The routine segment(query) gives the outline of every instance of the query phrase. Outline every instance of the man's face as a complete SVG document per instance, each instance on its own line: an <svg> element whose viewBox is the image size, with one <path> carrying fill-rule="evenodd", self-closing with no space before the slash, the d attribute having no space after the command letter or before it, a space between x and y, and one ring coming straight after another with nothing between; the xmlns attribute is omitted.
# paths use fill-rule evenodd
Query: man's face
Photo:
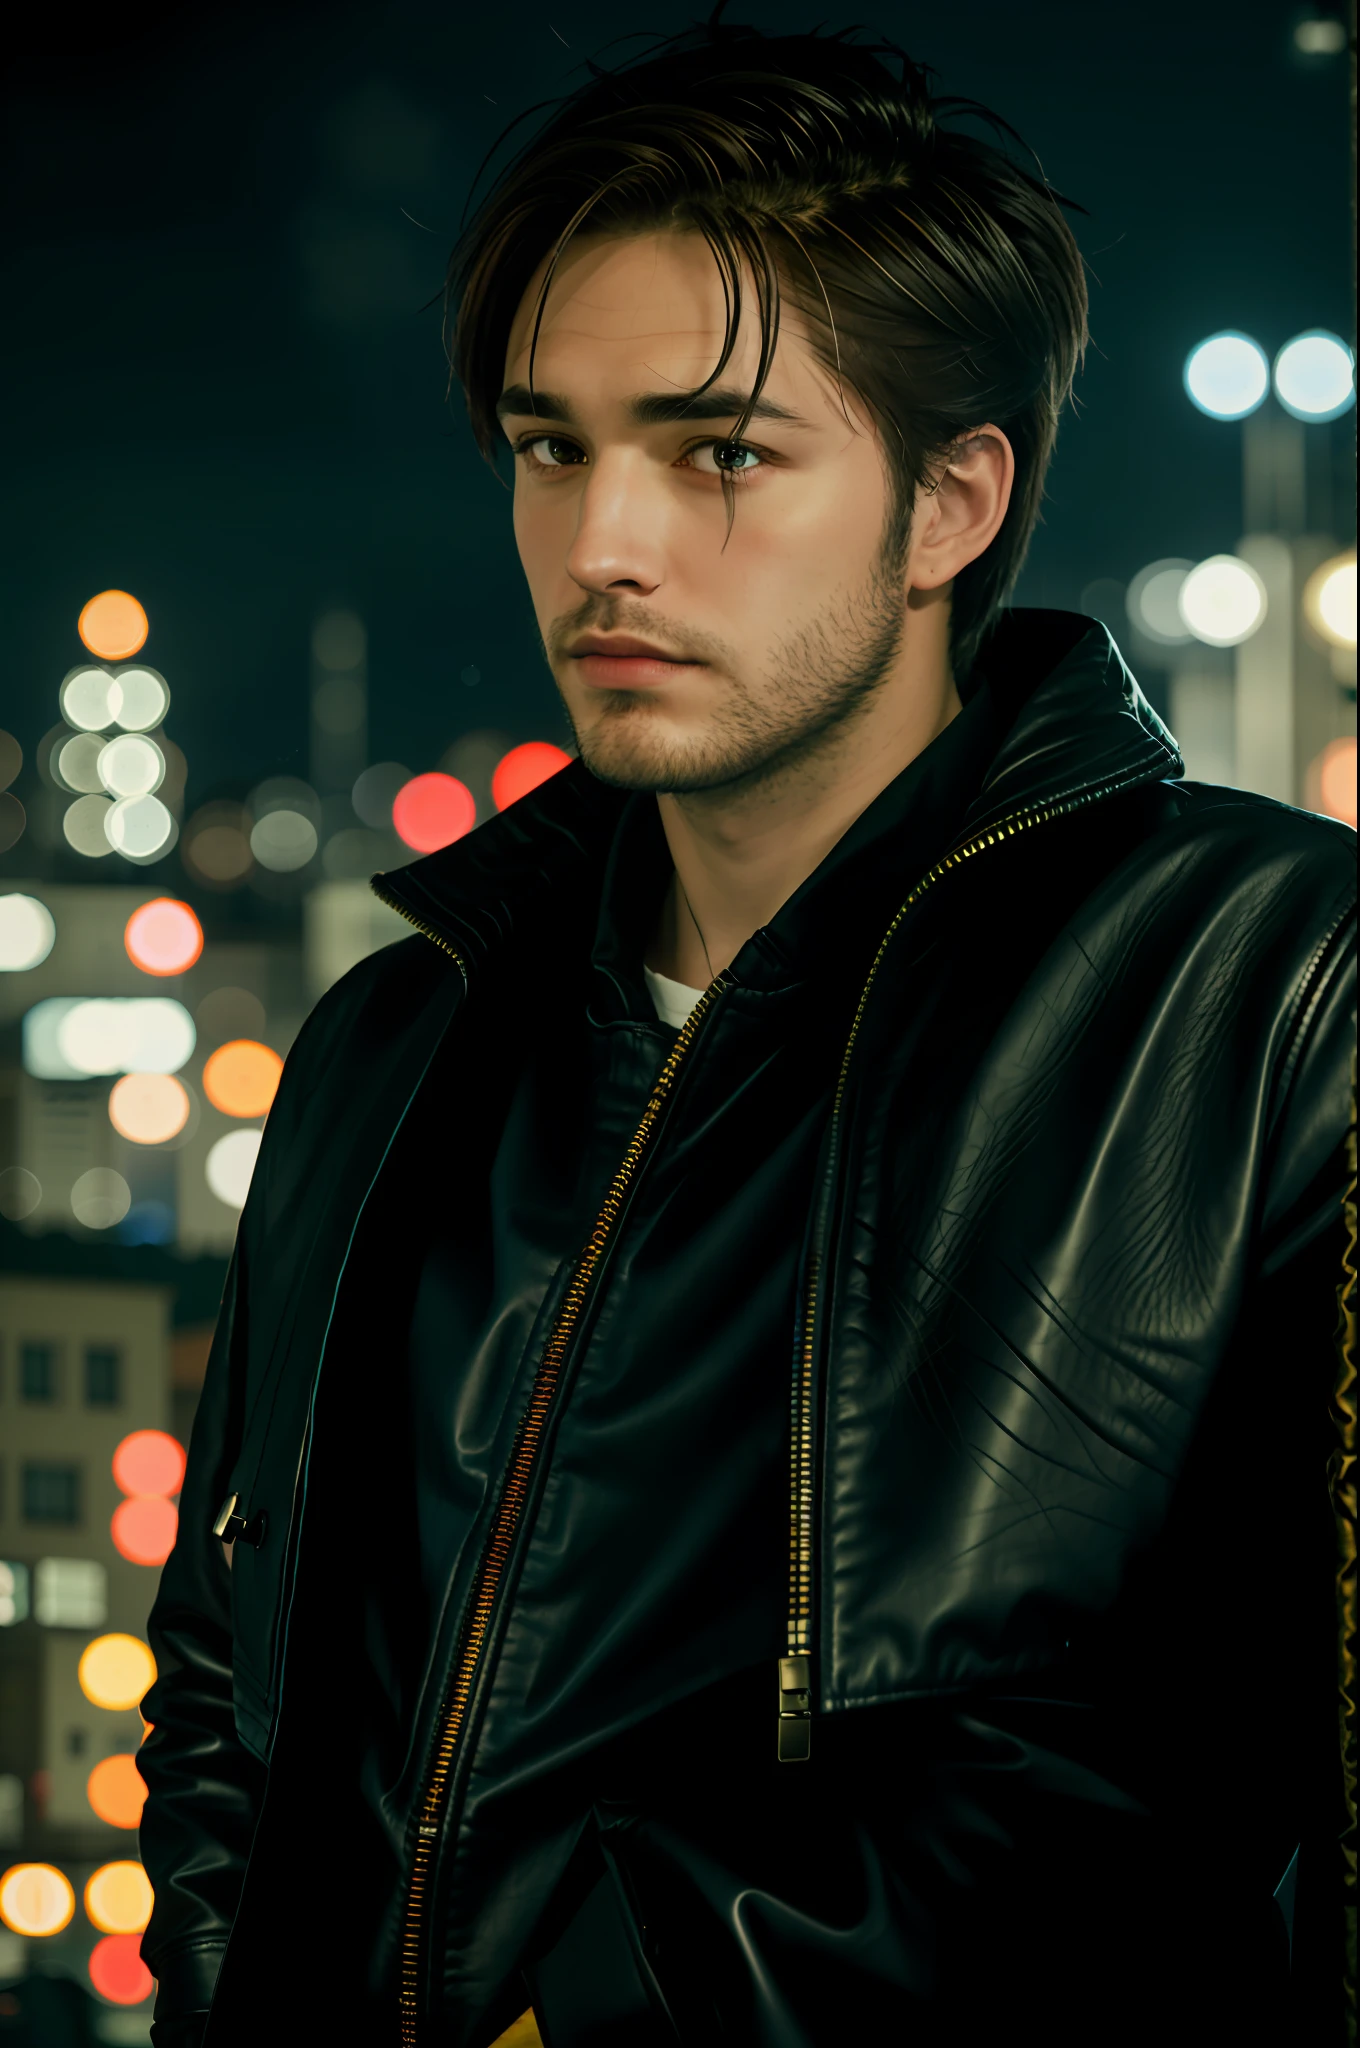
<svg viewBox="0 0 1360 2048"><path fill-rule="evenodd" d="M529 344L544 262L527 289L509 337L501 418L516 454L514 528L547 657L586 764L602 780L626 787L680 792L765 783L832 749L891 675L900 650L907 591L903 565L881 559L890 487L876 433L847 386L846 409L787 308L761 401L791 416L755 416L737 448L725 442L755 381L760 342L752 292L745 291L736 348L718 383L730 396L716 416L670 419L635 409L638 399L674 399L702 384L718 361L725 324L721 275L702 236L663 234L625 240L598 238L569 244L550 291L534 359L535 414L527 406ZM589 635L634 637L679 659L664 663L579 654L576 644ZM720 470L734 474L735 512L729 540Z"/></svg>

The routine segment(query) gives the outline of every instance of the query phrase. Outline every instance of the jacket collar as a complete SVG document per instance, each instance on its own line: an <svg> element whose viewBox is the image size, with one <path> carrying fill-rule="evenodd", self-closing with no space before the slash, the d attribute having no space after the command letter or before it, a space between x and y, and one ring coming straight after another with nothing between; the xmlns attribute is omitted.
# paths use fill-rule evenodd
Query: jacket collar
<svg viewBox="0 0 1360 2048"><path fill-rule="evenodd" d="M1058 809L1152 780L1181 776L1185 769L1175 740L1146 700L1105 625L1080 614L1017 608L1004 613L979 652L966 693L988 683L1005 730L977 797L967 813L958 839L968 841L1022 811ZM581 945L588 948L594 935L600 888L619 818L632 793L602 784L578 761L454 845L372 880L375 891L419 928L456 951L468 972L506 940L526 941L578 925Z"/></svg>

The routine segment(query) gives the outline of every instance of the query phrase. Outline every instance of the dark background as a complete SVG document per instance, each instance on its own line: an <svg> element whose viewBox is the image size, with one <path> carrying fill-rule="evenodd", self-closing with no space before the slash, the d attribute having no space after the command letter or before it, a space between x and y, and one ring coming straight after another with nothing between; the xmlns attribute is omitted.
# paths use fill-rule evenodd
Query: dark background
<svg viewBox="0 0 1360 2048"><path fill-rule="evenodd" d="M403 4L166 7L85 14L48 6L11 51L5 93L10 290L3 353L9 427L3 549L8 585L1 718L30 753L54 722L59 679L81 656L74 619L87 596L112 585L136 592L153 621L146 654L173 687L172 731L189 760L188 808L273 772L306 773L308 631L320 605L351 603L369 623L370 755L428 769L464 728L495 725L517 739L567 736L539 647L510 529L509 496L475 453L459 393L448 401L436 295L475 171L506 122L579 82L586 55L612 65L645 45L613 37L673 33L701 11L564 0L484 9ZM835 16L733 0L728 17L774 30L863 23L938 69L938 89L981 98L1019 127L1055 184L1089 210L1074 223L1091 271L1093 342L1018 601L1074 606L1094 579L1126 580L1149 558L1231 550L1240 532L1240 430L1203 419L1182 394L1181 363L1193 341L1222 326L1242 326L1272 351L1314 324L1352 336L1347 57L1302 58L1292 38L1303 8L1237 0L1143 0L1128 9L993 0ZM1340 466L1353 442L1354 413L1332 428ZM23 871L24 841L5 864Z"/></svg>

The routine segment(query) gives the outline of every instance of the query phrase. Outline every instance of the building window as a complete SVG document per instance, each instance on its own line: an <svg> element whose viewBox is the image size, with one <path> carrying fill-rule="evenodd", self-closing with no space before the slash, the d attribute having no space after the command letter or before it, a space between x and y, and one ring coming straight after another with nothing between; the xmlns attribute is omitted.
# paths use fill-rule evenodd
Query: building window
<svg viewBox="0 0 1360 2048"><path fill-rule="evenodd" d="M74 1525L80 1521L80 1469L78 1465L49 1463L24 1463L22 1475L23 1517L27 1522Z"/></svg>
<svg viewBox="0 0 1360 2048"><path fill-rule="evenodd" d="M56 1346L50 1342L26 1341L19 1346L19 1370L20 1394L23 1401L36 1403L53 1402L57 1399L57 1365Z"/></svg>
<svg viewBox="0 0 1360 2048"><path fill-rule="evenodd" d="M117 1406L121 1399L121 1353L113 1346L89 1346L85 1352L85 1401L88 1406Z"/></svg>

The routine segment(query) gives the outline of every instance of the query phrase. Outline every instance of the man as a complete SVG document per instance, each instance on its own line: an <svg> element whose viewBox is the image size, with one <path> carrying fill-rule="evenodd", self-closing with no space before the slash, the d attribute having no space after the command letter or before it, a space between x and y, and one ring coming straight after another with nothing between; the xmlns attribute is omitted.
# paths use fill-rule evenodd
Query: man
<svg viewBox="0 0 1360 2048"><path fill-rule="evenodd" d="M289 1057L245 1209L156 1611L142 1848L157 1900L143 1950L159 1981L157 2043L339 2039L484 2047L499 2035L572 2044L942 2042L1340 2041L1346 2002L1346 1782L1338 1736L1336 1560L1351 1398L1334 1343L1346 1245L1354 878L1346 828L1242 792L1196 785L1101 625L1073 614L1005 612L1086 328L1081 263L1053 193L999 150L943 125L922 73L835 37L759 38L715 18L628 71L596 74L510 167L456 254L453 360L482 449L515 448L514 536L580 760L463 841L375 884L416 929L328 993Z"/></svg>

